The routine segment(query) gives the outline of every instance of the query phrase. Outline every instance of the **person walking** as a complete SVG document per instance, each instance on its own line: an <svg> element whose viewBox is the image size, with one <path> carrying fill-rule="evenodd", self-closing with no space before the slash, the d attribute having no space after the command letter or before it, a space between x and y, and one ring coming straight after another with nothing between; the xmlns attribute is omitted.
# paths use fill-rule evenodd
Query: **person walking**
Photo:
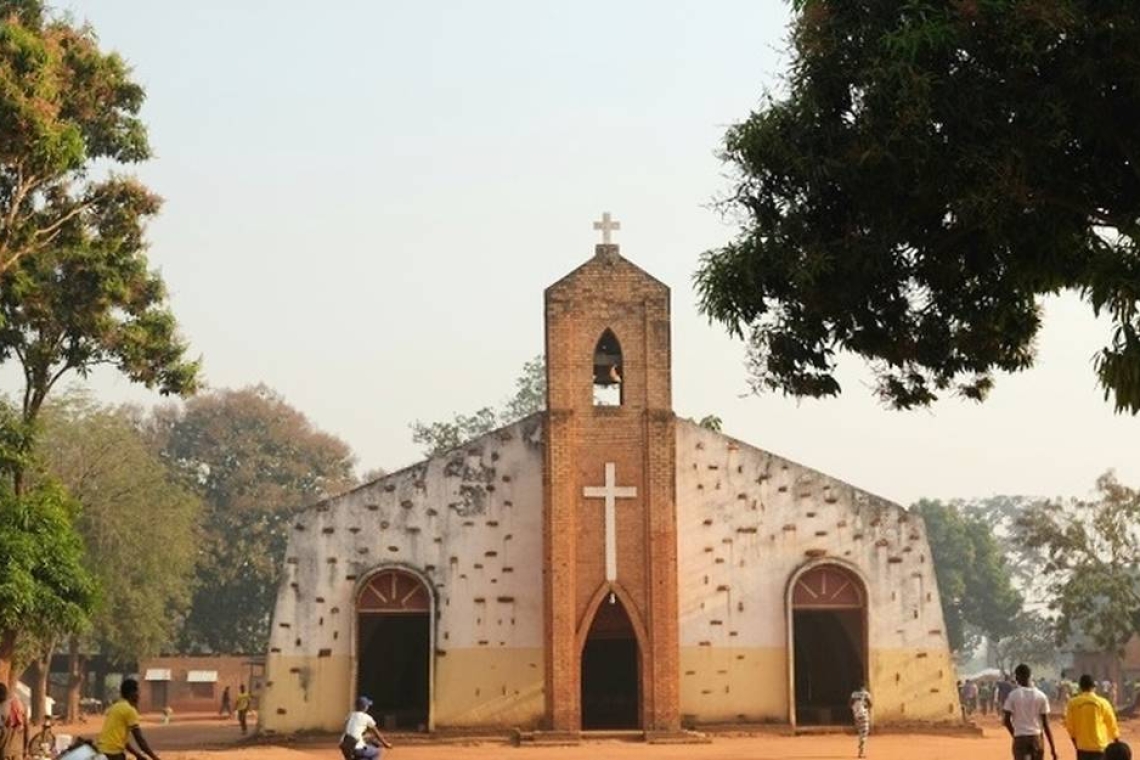
<svg viewBox="0 0 1140 760"><path fill-rule="evenodd" d="M345 760L373 760L381 756L381 747L389 749L393 746L379 733L375 720L367 713L373 703L366 695L356 698L355 709L347 718L339 746ZM367 741L371 738L375 743Z"/></svg>
<svg viewBox="0 0 1140 760"><path fill-rule="evenodd" d="M239 687L239 692L234 706L237 712L239 722L243 736L247 733L247 718L251 702L251 695L247 693L245 685L241 684Z"/></svg>
<svg viewBox="0 0 1140 760"><path fill-rule="evenodd" d="M1091 675L1085 674L1079 678L1079 694L1069 700L1065 712L1065 725L1077 752L1077 760L1103 760L1106 749L1110 742L1119 739L1120 732L1113 707L1108 700L1096 693L1096 684Z"/></svg>
<svg viewBox="0 0 1140 760"><path fill-rule="evenodd" d="M128 678L123 680L120 689L120 699L110 706L105 714L103 726L95 742L96 749L109 760L126 760L128 751L140 760L145 757L151 760L159 760L158 755L153 752L143 736L140 726L140 718L137 708L139 697L139 685L136 679Z"/></svg>
<svg viewBox="0 0 1140 760"><path fill-rule="evenodd" d="M22 760L25 756L29 739L29 726L27 716L19 699L14 695L9 695L7 685L0 681L0 760Z"/></svg>
<svg viewBox="0 0 1140 760"><path fill-rule="evenodd" d="M977 684L972 680L966 680L963 689L964 702L963 707L965 709L967 717L971 716L976 712L979 692Z"/></svg>
<svg viewBox="0 0 1140 760"><path fill-rule="evenodd" d="M871 695L863 683L858 690L851 694L849 701L854 720L858 741L858 758L866 758L866 744L870 729L872 702Z"/></svg>
<svg viewBox="0 0 1140 760"><path fill-rule="evenodd" d="M1042 734L1047 738L1053 760L1058 757L1054 740L1048 721L1049 705L1047 695L1030 684L1031 671L1028 665L1022 663L1016 667L1014 674L1018 686L1010 692L1003 705L1003 723L1012 738L1012 760L1043 760L1044 754Z"/></svg>
<svg viewBox="0 0 1140 760"><path fill-rule="evenodd" d="M232 708L230 687L226 686L223 691L220 704L219 715L228 718L232 716Z"/></svg>

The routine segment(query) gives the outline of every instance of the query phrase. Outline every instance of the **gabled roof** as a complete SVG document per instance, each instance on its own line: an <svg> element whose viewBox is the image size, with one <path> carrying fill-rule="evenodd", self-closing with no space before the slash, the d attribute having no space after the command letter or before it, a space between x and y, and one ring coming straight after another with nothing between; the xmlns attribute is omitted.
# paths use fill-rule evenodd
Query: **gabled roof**
<svg viewBox="0 0 1140 760"><path fill-rule="evenodd" d="M548 294L562 286L577 279L589 270L601 267L618 266L631 270L640 276L667 291L671 290L669 286L620 254L618 246L614 245L608 246L599 245L597 253L567 274L546 288L544 292Z"/></svg>

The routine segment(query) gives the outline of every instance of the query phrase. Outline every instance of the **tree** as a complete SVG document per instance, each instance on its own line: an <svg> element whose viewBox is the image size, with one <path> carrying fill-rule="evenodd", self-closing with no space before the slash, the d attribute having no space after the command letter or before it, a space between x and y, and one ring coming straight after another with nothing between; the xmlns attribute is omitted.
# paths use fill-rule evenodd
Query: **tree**
<svg viewBox="0 0 1140 760"><path fill-rule="evenodd" d="M951 650L960 655L967 655L973 652L979 642L969 634L972 628L989 639L997 641L1015 632L1014 621L1022 609L1023 600L1011 583L1011 576L1001 547L995 538L990 525L940 501L923 499L910 508L922 517L925 523L940 595L947 635Z"/></svg>
<svg viewBox="0 0 1140 760"><path fill-rule="evenodd" d="M129 68L117 54L100 51L94 30L48 14L39 0L0 0L0 275L44 251L95 241L108 248L136 248L143 220L153 213L157 201L139 182L115 173L117 167L146 160L150 155L146 129L138 116L144 97L143 89L131 79Z"/></svg>
<svg viewBox="0 0 1140 760"><path fill-rule="evenodd" d="M1057 658L1054 625L1053 621L1038 613L1023 611L1018 613L1012 622L1011 631L1008 635L992 643L990 651L998 668L1004 672L1011 673L1019 663L1024 663L1046 667L1053 665Z"/></svg>
<svg viewBox="0 0 1140 760"><path fill-rule="evenodd" d="M128 68L117 55L99 52L93 30L48 17L38 0L0 0L0 364L15 358L23 373L21 420L31 427L53 387L71 371L85 376L98 365L113 365L130 379L170 395L194 392L198 378L198 363L186 359L187 345L179 338L162 279L147 267L143 225L159 210L160 199L134 179L113 175L101 180L90 179L95 161L104 175L109 164L141 161L149 156L146 129L137 116L143 100L142 89L130 81ZM21 468L13 474L19 491Z"/></svg>
<svg viewBox="0 0 1140 760"><path fill-rule="evenodd" d="M46 482L17 495L6 482L0 482L0 683L10 683L13 677L12 666L20 640L42 642L53 637L83 630L96 601L96 584L82 563L83 544L72 523L75 504L57 483ZM34 700L33 708L38 711L41 700Z"/></svg>
<svg viewBox="0 0 1140 760"><path fill-rule="evenodd" d="M73 390L45 408L43 430L38 447L47 472L62 483L82 508L75 523L86 548L84 563L102 590L101 603L94 613L88 637L91 646L114 661L128 663L157 654L170 644L189 606L193 584L201 500L175 478L139 429L139 410L98 406L87 394ZM77 678L69 690L69 714L76 714L84 669L74 663ZM80 658L80 646L71 646L73 658Z"/></svg>
<svg viewBox="0 0 1140 760"><path fill-rule="evenodd" d="M547 387L545 357L538 355L524 363L515 382L515 393L505 404L500 417L505 425L545 409Z"/></svg>
<svg viewBox="0 0 1140 760"><path fill-rule="evenodd" d="M169 408L158 411L151 421L151 433L164 458L203 499L202 537L196 564L197 583L178 645L185 652L263 653L293 515L300 509L355 484L352 452L342 440L316 429L309 420L270 388L260 385L237 390L220 390L192 398L183 409Z"/></svg>
<svg viewBox="0 0 1140 760"><path fill-rule="evenodd" d="M698 422L699 426L714 432L722 432L723 426L723 419L716 415L707 415Z"/></svg>
<svg viewBox="0 0 1140 760"><path fill-rule="evenodd" d="M39 411L58 381L73 371L84 376L98 365L114 365L130 379L166 393L191 393L197 384L198 364L189 360L167 305L162 278L148 270L142 227L159 210L159 199L137 180L116 172L124 164L142 161L149 156L146 129L138 117L144 94L119 56L100 52L94 31L48 15L39 0L0 0L0 365L14 359L22 370L23 384L19 420L6 420L2 437L32 440ZM24 499L28 458L19 458L2 473L17 505L52 508L56 495ZM0 670L12 664L0 650ZM46 586L42 595L55 593Z"/></svg>
<svg viewBox="0 0 1140 760"><path fill-rule="evenodd" d="M361 475L360 480L361 483L370 483L380 479L388 475L388 471L384 468L380 467L374 467L367 470Z"/></svg>
<svg viewBox="0 0 1140 760"><path fill-rule="evenodd" d="M1140 412L1140 172L1140 85L1140 23L1132 3L1115 0L840 2L794 0L790 66L784 94L767 96L761 108L726 133L723 157L736 173L735 185L723 201L723 211L743 220L736 239L704 254L695 277L702 312L748 342L753 388L813 398L839 394L835 371L838 354L850 352L870 362L882 400L901 410L929 404L948 390L981 401L992 386L995 371L1022 371L1033 365L1042 296L1070 290L1112 320L1111 338L1094 360L1099 383L1118 411Z"/></svg>
<svg viewBox="0 0 1140 760"><path fill-rule="evenodd" d="M430 457L457 447L466 442L493 430L500 426L502 417L491 407L483 407L471 415L455 414L451 420L425 423L418 420L411 424L413 442L422 446L424 457Z"/></svg>
<svg viewBox="0 0 1140 760"><path fill-rule="evenodd" d="M1017 523L1023 540L1042 551L1044 562L1039 569L1051 593L1051 607L1058 615L1057 632L1062 641L1079 633L1087 636L1105 650L1120 650L1129 639L1140 631L1140 539L1137 532L1140 521L1140 491L1125 487L1110 470L1096 481L1096 499L1051 500L1039 502L1025 512Z"/></svg>
<svg viewBox="0 0 1140 760"><path fill-rule="evenodd" d="M411 424L413 442L423 446L423 454L427 457L455 448L472 439L544 409L546 401L546 370L544 357L540 355L524 363L519 376L515 382L515 394L505 402L501 412L490 406L481 408L471 415L455 414L451 420L427 423L417 420Z"/></svg>
<svg viewBox="0 0 1140 760"><path fill-rule="evenodd" d="M97 366L112 365L130 379L166 394L190 394L197 388L199 364L186 358L187 346L178 335L176 321L167 304L165 288L159 275L148 270L141 239L133 239L129 244L92 238L41 251L37 256L24 258L0 275L0 364L14 358L21 367L23 378L21 409L23 421L31 425L56 384L71 371L85 376Z"/></svg>

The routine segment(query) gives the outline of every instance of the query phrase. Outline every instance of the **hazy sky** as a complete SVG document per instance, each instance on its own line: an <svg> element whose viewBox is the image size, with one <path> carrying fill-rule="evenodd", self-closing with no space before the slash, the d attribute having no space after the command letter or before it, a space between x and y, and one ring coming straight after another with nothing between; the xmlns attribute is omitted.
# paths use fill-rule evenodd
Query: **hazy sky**
<svg viewBox="0 0 1140 760"><path fill-rule="evenodd" d="M593 255L592 221L605 209L622 221L621 253L673 287L675 409L683 416L720 415L728 433L906 504L923 495L950 497L1004 493L1085 495L1098 474L1113 466L1125 481L1140 486L1140 419L1114 416L1095 385L1090 359L1109 334L1075 298L1050 301L1037 369L1001 379L990 401L981 406L950 398L927 412L887 412L872 398L863 366L848 361L841 399L805 402L747 395L743 347L697 315L691 278L699 253L726 241L734 230L708 206L728 185L715 153L726 125L744 118L779 77L788 6L776 0L685 2L368 2L71 0L63 4L129 60L149 93L145 111L157 157L139 173L167 202L150 231L153 261L164 272L179 319L213 386L238 386L263 381L357 451L361 468L403 466L418 458L407 428L413 418L436 419L505 399L522 362L542 351L542 289ZM152 399L109 375L98 376L94 387L108 401Z"/></svg>

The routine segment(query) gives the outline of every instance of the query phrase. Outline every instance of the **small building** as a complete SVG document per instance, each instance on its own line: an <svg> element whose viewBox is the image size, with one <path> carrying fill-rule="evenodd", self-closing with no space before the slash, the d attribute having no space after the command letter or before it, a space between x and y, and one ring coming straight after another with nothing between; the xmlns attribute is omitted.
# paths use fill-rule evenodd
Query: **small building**
<svg viewBox="0 0 1140 760"><path fill-rule="evenodd" d="M337 730L357 695L369 695L382 726L416 729L523 727L573 735L590 729L636 729L650 736L673 734L686 725L763 722L803 725L850 724L849 695L865 681L873 693L878 723L960 721L959 705L930 550L921 518L899 506L811 468L677 417L672 408L670 291L605 241L583 265L545 291L547 409L425 461L309 507L294 520L273 618L261 722L268 731Z"/></svg>
<svg viewBox="0 0 1140 760"><path fill-rule="evenodd" d="M175 714L198 713L218 713L224 689L229 686L232 700L239 693L239 686L244 685L254 696L255 701L262 690L264 679L264 657L220 656L172 656L149 658L139 662L138 669L141 690L139 706L140 713L159 712L169 706Z"/></svg>
<svg viewBox="0 0 1140 760"><path fill-rule="evenodd" d="M1070 646L1071 663L1065 669L1065 674L1075 681L1081 674L1089 674L1099 682L1106 680L1116 683L1120 689L1119 696L1124 697L1124 687L1126 683L1140 681L1140 636L1133 635L1120 652L1114 651L1106 651L1098 647L1087 636L1080 635L1073 637Z"/></svg>

